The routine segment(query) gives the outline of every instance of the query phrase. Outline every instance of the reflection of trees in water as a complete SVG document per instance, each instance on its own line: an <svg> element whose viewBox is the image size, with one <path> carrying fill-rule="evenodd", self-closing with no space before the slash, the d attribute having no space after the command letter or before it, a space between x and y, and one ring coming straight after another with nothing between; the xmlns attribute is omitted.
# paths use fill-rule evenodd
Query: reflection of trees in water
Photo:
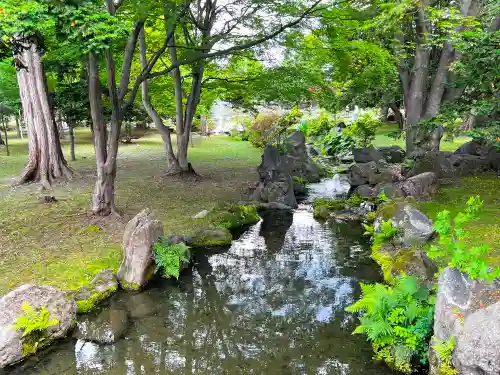
<svg viewBox="0 0 500 375"><path fill-rule="evenodd" d="M140 305L141 309L134 309L135 318L125 339L110 347L97 347L99 353L87 362L78 360L80 368L76 373L83 375L100 373L133 375L146 374L320 374L387 374L387 369L381 371L371 363L371 350L362 337L351 336L354 324L352 317L344 312L344 307L352 302L358 288L359 269L351 268L352 260L366 256L353 228L321 224L311 219L311 213L298 211L293 217L293 222L285 222L283 230L263 221L249 230L227 252L208 256L196 255L193 271L183 275L178 285L166 282L143 293L141 299L129 294L121 294L131 313L134 306Z"/></svg>

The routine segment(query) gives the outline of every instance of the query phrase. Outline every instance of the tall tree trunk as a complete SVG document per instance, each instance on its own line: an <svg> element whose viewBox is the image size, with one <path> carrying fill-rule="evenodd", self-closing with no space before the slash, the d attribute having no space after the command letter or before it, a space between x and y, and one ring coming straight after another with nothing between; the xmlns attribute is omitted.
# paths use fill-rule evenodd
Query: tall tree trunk
<svg viewBox="0 0 500 375"><path fill-rule="evenodd" d="M4 118L3 122L3 126L4 136L5 140L4 143L6 147L6 155L9 156L10 156L9 144L8 140L7 127L7 122Z"/></svg>
<svg viewBox="0 0 500 375"><path fill-rule="evenodd" d="M108 137L105 120L103 113L103 109L101 93L101 87L96 53L90 52L88 60L89 92L89 98L93 127L93 136L96 159L97 177L96 183L92 194L91 209L94 214L102 216L108 216L116 211L115 200L114 187L116 172L116 159L113 163L107 164L108 156Z"/></svg>
<svg viewBox="0 0 500 375"><path fill-rule="evenodd" d="M394 118L396 122L398 125L400 131L404 131L404 118L399 107L396 103L391 103L389 106L389 107L392 111L394 115Z"/></svg>
<svg viewBox="0 0 500 375"><path fill-rule="evenodd" d="M76 161L75 146L74 126L74 125L75 124L70 121L68 121L69 132L70 142L70 149L71 161Z"/></svg>
<svg viewBox="0 0 500 375"><path fill-rule="evenodd" d="M0 145L4 145L5 143L2 138L2 135L0 131Z"/></svg>
<svg viewBox="0 0 500 375"><path fill-rule="evenodd" d="M148 80L144 80L141 87L142 99L143 105L150 118L151 118L162 137L165 148L167 160L167 174L179 174L182 170L173 151L171 137L171 132L169 128L164 125L163 121L151 103L149 93L149 84ZM146 53L147 49L144 29L142 29L139 35L140 53L141 69L146 69L147 59Z"/></svg>
<svg viewBox="0 0 500 375"><path fill-rule="evenodd" d="M21 132L20 121L19 116L16 114L15 118L16 128L18 138L22 138Z"/></svg>
<svg viewBox="0 0 500 375"><path fill-rule="evenodd" d="M17 43L22 52L16 57L18 61L18 81L24 116L28 129L29 145L29 158L28 163L20 178L18 183L35 182L40 182L43 188L50 188L52 183L57 179L62 178L70 179L72 174L63 155L56 124L50 104L45 74L38 49L35 41L31 41L27 44L23 42Z"/></svg>

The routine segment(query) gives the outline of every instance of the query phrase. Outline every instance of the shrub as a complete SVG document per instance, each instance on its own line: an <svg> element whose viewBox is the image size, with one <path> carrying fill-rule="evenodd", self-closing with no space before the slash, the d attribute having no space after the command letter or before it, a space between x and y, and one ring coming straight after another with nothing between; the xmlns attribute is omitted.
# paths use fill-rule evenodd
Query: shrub
<svg viewBox="0 0 500 375"><path fill-rule="evenodd" d="M340 156L345 154L352 150L356 145L355 141L352 137L348 135L343 132L339 133L332 131L319 140L317 140L316 145L320 148L323 155L336 156Z"/></svg>
<svg viewBox="0 0 500 375"><path fill-rule="evenodd" d="M40 348L47 343L48 333L45 331L52 326L56 325L60 322L56 319L50 319L50 313L44 305L42 308L35 310L29 303L24 302L22 306L24 314L18 317L15 322L14 328L23 331L23 357L36 352Z"/></svg>
<svg viewBox="0 0 500 375"><path fill-rule="evenodd" d="M467 241L470 237L470 233L465 229L465 225L471 221L477 219L477 215L483 206L483 202L479 196L473 196L468 199L466 210L457 214L452 221L450 211L445 210L438 213L434 228L439 235L439 239L436 245L432 245L428 251L429 258L433 259L466 273L470 278L491 281L500 276L500 267L493 268L489 266L487 257L489 250L487 246L481 244L473 246L468 246Z"/></svg>
<svg viewBox="0 0 500 375"><path fill-rule="evenodd" d="M307 136L312 137L323 136L329 133L331 130L335 128L335 124L330 118L327 113L321 113L318 118L309 120L308 125L308 129Z"/></svg>
<svg viewBox="0 0 500 375"><path fill-rule="evenodd" d="M382 125L382 121L372 118L370 114L366 114L343 130L344 133L354 139L358 147L366 147L370 145L375 138L376 130Z"/></svg>
<svg viewBox="0 0 500 375"><path fill-rule="evenodd" d="M181 264L189 260L189 247L182 243L176 244L171 244L166 237L161 237L153 246L153 253L156 266L156 272L162 269L164 278L174 277L178 280Z"/></svg>
<svg viewBox="0 0 500 375"><path fill-rule="evenodd" d="M383 360L391 367L408 374L412 372L414 363L426 364L428 360L428 344L431 334L433 314L434 297L429 295L429 290L419 285L414 277L398 277L395 287L391 287L380 284L361 284L362 294L361 299L345 309L349 312L357 312L362 313L359 324L352 334L366 334L373 347L376 359Z"/></svg>
<svg viewBox="0 0 500 375"><path fill-rule="evenodd" d="M453 336L446 341L440 341L434 338L432 346L440 362L438 370L438 375L456 375L457 371L452 367L452 356L456 343L456 338Z"/></svg>

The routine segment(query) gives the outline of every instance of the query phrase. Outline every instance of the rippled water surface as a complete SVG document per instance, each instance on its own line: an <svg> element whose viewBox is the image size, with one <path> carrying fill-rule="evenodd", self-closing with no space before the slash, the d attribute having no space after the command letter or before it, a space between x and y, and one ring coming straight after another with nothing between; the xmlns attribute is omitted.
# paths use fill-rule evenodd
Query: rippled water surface
<svg viewBox="0 0 500 375"><path fill-rule="evenodd" d="M141 294L119 293L109 301L107 308L126 308L130 317L124 338L112 345L100 345L79 340L68 340L52 347L45 353L9 371L9 375L101 374L132 375L155 374L299 374L379 375L391 373L388 369L372 361L371 349L364 337L350 335L355 325L355 318L343 310L359 295L359 282L379 281L379 269L369 257L368 245L362 237L360 224L320 223L313 219L311 208L304 204L293 214L269 214L243 234L231 247L215 253L197 254L191 269L181 276L179 282L157 281Z"/></svg>

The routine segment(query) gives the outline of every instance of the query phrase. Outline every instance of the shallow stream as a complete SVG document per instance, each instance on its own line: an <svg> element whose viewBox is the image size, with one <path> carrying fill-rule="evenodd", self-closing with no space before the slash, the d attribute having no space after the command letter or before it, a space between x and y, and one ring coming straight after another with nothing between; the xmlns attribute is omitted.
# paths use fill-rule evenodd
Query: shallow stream
<svg viewBox="0 0 500 375"><path fill-rule="evenodd" d="M306 201L293 214L269 213L257 224L249 228L228 248L196 255L192 268L183 274L177 282L157 280L141 294L119 292L102 308L127 309L129 318L124 337L112 345L99 345L81 340L69 339L51 347L44 353L8 371L8 375L72 375L221 374L307 374L372 375L393 374L386 367L373 361L371 347L364 337L351 334L355 326L355 318L343 310L360 294L359 282L380 281L379 267L369 257L369 246L359 224L321 223L314 219L311 207ZM311 186L311 195L331 197L342 193L342 181L329 181Z"/></svg>

